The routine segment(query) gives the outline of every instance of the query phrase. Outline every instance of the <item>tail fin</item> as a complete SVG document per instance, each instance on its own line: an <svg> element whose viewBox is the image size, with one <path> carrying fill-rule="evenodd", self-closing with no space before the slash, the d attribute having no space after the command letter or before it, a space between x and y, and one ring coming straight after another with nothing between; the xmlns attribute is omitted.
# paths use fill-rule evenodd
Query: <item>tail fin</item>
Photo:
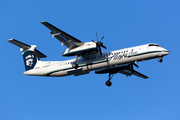
<svg viewBox="0 0 180 120"><path fill-rule="evenodd" d="M37 62L41 60L39 59L42 58L48 57L36 49L37 46L35 45L30 45L32 46L23 43L14 39L11 39L7 41L21 48L20 51L22 51L22 53L24 61L26 71L32 69L36 66Z"/></svg>

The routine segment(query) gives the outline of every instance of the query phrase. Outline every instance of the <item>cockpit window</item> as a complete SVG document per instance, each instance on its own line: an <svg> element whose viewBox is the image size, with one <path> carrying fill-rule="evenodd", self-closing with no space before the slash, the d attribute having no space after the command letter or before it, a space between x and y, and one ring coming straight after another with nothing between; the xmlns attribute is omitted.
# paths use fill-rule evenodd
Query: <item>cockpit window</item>
<svg viewBox="0 0 180 120"><path fill-rule="evenodd" d="M157 44L150 44L147 46L156 46L161 47Z"/></svg>

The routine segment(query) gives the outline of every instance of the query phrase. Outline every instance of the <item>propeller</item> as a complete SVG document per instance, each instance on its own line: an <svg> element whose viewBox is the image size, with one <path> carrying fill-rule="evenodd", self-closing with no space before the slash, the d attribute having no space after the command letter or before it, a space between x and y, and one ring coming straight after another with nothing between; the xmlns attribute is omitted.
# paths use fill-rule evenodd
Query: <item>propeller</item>
<svg viewBox="0 0 180 120"><path fill-rule="evenodd" d="M96 45L100 53L101 58L102 56L102 52L101 47L105 48L106 49L107 49L106 46L103 45L102 41L104 37L105 36L102 37L100 41L99 41L97 32L96 31L97 42L96 42L92 40L92 42L96 43Z"/></svg>

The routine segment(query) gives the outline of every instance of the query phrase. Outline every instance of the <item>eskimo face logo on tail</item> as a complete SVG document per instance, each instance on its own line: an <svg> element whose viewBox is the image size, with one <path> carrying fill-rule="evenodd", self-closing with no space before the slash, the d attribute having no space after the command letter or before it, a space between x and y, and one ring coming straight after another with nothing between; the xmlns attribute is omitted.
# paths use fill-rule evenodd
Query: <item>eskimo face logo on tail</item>
<svg viewBox="0 0 180 120"><path fill-rule="evenodd" d="M26 66L32 66L33 65L33 61L34 55L28 55L26 58Z"/></svg>
<svg viewBox="0 0 180 120"><path fill-rule="evenodd" d="M33 69L37 62L37 59L35 54L34 51L28 51L23 54L24 62L26 70L28 70Z"/></svg>

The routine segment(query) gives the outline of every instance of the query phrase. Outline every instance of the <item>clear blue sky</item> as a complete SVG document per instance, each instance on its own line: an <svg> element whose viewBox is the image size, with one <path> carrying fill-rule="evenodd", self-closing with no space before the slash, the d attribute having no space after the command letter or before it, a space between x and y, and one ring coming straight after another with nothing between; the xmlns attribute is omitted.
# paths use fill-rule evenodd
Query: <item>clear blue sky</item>
<svg viewBox="0 0 180 120"><path fill-rule="evenodd" d="M0 49L1 53L0 96L0 120L91 120L166 120L180 120L180 90L179 67L180 21L180 2L177 0L126 0L91 0L87 1L81 0L46 0L42 1L36 0L27 1L23 0L3 0L0 5L0 40L1 45ZM103 51L109 51L149 43L157 43L170 51L170 54L163 59L163 63L159 63L157 59L137 63L140 68L136 70L150 77L147 81L135 76L127 77L117 73L113 78L111 87L106 87L105 82L108 78L108 74L98 75L92 72L90 74L77 77L72 76L55 78L47 77L27 76L22 73L25 71L23 60L19 48L6 41L9 39L14 38L30 45L37 45L39 50L48 56L41 61L62 61L70 58L60 56L65 49L58 40L52 38L48 29L39 22L42 21L47 21L82 41L85 42L91 41L91 39L96 40L96 31L100 37L105 36L103 40L108 49Z"/></svg>

